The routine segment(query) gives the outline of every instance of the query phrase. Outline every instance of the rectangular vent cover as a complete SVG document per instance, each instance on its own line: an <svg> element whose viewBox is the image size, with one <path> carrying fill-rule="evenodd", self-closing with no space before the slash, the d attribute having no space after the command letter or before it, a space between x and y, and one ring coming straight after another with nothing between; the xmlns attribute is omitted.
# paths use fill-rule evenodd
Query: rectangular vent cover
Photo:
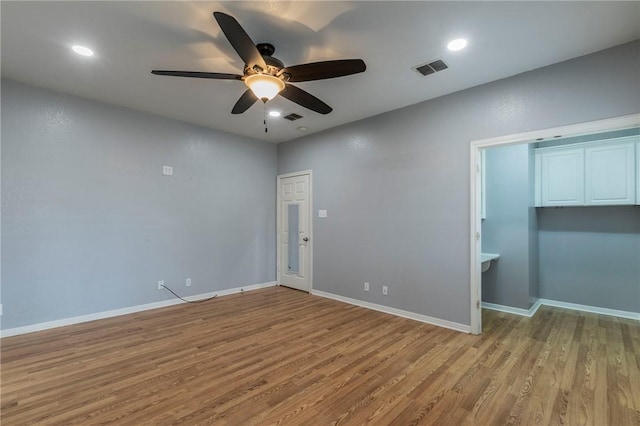
<svg viewBox="0 0 640 426"><path fill-rule="evenodd" d="M439 59L423 65L416 66L416 67L412 68L417 72L423 76L426 76L434 73L449 68L442 60Z"/></svg>
<svg viewBox="0 0 640 426"><path fill-rule="evenodd" d="M291 113L283 117L283 118L288 120L293 121L303 118L304 117L300 115L295 113Z"/></svg>

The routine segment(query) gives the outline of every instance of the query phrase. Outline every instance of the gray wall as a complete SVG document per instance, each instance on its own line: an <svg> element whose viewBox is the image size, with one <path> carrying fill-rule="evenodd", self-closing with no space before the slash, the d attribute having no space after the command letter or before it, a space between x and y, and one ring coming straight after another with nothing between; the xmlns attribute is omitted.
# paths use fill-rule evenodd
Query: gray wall
<svg viewBox="0 0 640 426"><path fill-rule="evenodd" d="M624 206L600 207L546 208L538 208L540 256L540 297L548 299L640 313L640 206Z"/></svg>
<svg viewBox="0 0 640 426"><path fill-rule="evenodd" d="M2 297L4 308L3 329L163 300L172 298L167 291L157 289L157 281L162 280L181 294L190 295L275 280L275 206L276 146L220 132L3 80L2 85ZM164 164L174 166L174 175L170 177L160 175ZM192 287L185 287L185 280L192 277Z"/></svg>
<svg viewBox="0 0 640 426"><path fill-rule="evenodd" d="M372 302L469 325L469 143L474 140L640 112L640 41L631 43L439 98L279 145L278 150L278 173L313 169L314 207L328 210L328 219L314 219L314 288L349 297ZM416 82L416 90L431 83L428 78ZM361 291L364 280L372 284L372 292ZM389 284L389 296L382 296L380 287Z"/></svg>
<svg viewBox="0 0 640 426"><path fill-rule="evenodd" d="M489 148L486 152L486 219L482 221L482 252L500 253L500 259L492 263L490 269L482 274L482 300L488 302L525 309L529 308L537 296L538 276L538 234L534 203L534 158L532 145L517 145Z"/></svg>

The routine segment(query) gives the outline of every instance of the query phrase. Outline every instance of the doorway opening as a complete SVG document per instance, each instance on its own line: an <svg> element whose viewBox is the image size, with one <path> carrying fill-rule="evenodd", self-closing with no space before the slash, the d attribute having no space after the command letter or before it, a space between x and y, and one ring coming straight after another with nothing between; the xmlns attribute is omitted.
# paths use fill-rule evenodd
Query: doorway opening
<svg viewBox="0 0 640 426"><path fill-rule="evenodd" d="M487 148L511 145L539 143L544 141L555 140L633 128L640 126L640 113L626 116L546 129L474 141L470 144L470 266L470 326L472 334L481 334L482 328L482 221L485 211L483 207L484 197L482 163L483 153ZM541 196L537 192L536 197Z"/></svg>

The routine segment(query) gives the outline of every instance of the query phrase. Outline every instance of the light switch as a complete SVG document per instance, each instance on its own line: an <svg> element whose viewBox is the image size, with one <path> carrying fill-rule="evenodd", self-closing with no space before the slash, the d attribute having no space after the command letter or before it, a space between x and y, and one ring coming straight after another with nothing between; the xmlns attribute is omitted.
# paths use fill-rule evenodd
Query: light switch
<svg viewBox="0 0 640 426"><path fill-rule="evenodd" d="M321 209L322 210L318 210L318 217L321 218L327 218L327 210Z"/></svg>
<svg viewBox="0 0 640 426"><path fill-rule="evenodd" d="M163 166L163 170L162 174L166 176L170 176L173 175L173 167L171 166Z"/></svg>

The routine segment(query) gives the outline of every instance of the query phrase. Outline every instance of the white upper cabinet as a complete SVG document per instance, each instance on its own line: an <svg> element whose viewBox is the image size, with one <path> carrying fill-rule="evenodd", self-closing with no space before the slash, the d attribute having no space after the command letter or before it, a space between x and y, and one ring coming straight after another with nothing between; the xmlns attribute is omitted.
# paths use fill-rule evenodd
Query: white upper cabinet
<svg viewBox="0 0 640 426"><path fill-rule="evenodd" d="M585 148L585 205L623 205L634 204L636 196L635 173L635 142L621 144L613 143L600 145Z"/></svg>
<svg viewBox="0 0 640 426"><path fill-rule="evenodd" d="M536 207L561 206L625 205L640 203L640 151L640 136L632 136L615 139L536 149L535 188L535 203Z"/></svg>
<svg viewBox="0 0 640 426"><path fill-rule="evenodd" d="M542 184L541 190L542 202L541 206L569 206L584 205L584 149L557 149L541 153L541 162Z"/></svg>

